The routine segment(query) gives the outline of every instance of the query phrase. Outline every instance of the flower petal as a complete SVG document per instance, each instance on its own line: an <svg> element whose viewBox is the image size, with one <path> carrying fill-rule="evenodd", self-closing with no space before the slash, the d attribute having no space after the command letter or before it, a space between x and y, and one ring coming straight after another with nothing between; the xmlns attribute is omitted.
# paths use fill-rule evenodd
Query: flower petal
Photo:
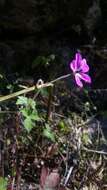
<svg viewBox="0 0 107 190"><path fill-rule="evenodd" d="M76 53L75 58L76 70L79 70L81 66L82 57L80 53Z"/></svg>
<svg viewBox="0 0 107 190"><path fill-rule="evenodd" d="M81 82L81 78L79 73L76 73L75 76L76 84L80 87L82 88L83 87L83 83Z"/></svg>
<svg viewBox="0 0 107 190"><path fill-rule="evenodd" d="M82 59L80 65L81 63L81 69L83 73L84 71L84 73L89 71L89 67L87 63L86 59Z"/></svg>
<svg viewBox="0 0 107 190"><path fill-rule="evenodd" d="M73 72L76 72L76 63L74 59L70 64L70 67Z"/></svg>
<svg viewBox="0 0 107 190"><path fill-rule="evenodd" d="M91 77L88 75L81 72L82 73L78 73L79 77L83 80L88 83L89 83L93 82L91 81Z"/></svg>

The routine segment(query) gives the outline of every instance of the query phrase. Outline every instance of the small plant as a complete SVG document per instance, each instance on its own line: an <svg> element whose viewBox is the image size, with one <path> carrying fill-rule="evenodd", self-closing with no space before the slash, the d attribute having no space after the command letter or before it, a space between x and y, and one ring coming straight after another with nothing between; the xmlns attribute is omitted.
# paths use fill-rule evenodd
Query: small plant
<svg viewBox="0 0 107 190"><path fill-rule="evenodd" d="M51 62L55 60L55 55L53 54L50 55L46 57L44 56L37 56L37 58L33 61L32 66L32 68L36 68L38 66L42 66L46 67L50 65L50 61Z"/></svg>
<svg viewBox="0 0 107 190"><path fill-rule="evenodd" d="M32 86L11 94L1 97L0 98L0 102L16 97L18 97L16 103L18 110L19 115L15 112L16 115L20 116L21 119L15 118L15 126L13 122L12 136L15 130L15 135L12 144L10 139L9 145L6 148L9 146L9 152L11 152L13 157L13 164L15 164L15 173L13 169L14 182L13 186L21 184L20 178L21 172L24 177L24 172L31 174L29 176L34 175L34 180L41 176L42 182L41 186L43 186L44 181L47 189L51 189L51 187L55 187L59 186L61 176L60 178L59 167L62 171L62 178L61 182L64 187L66 186L70 177L73 177L72 184L75 182L75 175L77 178L78 184L76 184L77 188L75 189L79 189L79 178L80 180L80 187L83 180L81 176L83 177L84 171L80 172L80 177L78 168L81 166L82 169L81 163L87 167L87 163L84 161L87 155L85 151L85 147L90 147L92 144L90 136L88 129L87 120L85 123L83 118L78 113L74 114L69 112L69 116L62 111L57 113L56 109L57 105L60 106L60 100L57 104L57 96L58 95L54 96L54 88L53 88L58 81L65 79L69 77L73 74L75 81L75 83L80 90L83 88L83 82L91 84L91 77L87 74L89 70L89 67L85 58L82 58L81 53L76 53L75 58L71 61L69 65L72 73L67 74L45 83L40 79L37 81L36 85ZM33 68L35 68L36 64L40 65L41 64L47 66L54 57L47 57L47 58L38 56L34 63ZM0 180L0 190L7 190L7 183L6 179L1 177ZM20 133L20 131L16 132L15 128L20 122L17 122L16 119L23 124L24 128L24 133ZM22 95L30 92L35 91L36 89L36 93L33 98L28 97ZM84 112L90 112L90 104L86 104L84 107ZM27 167L31 167L32 162L35 169L33 174L33 166L31 170ZM43 168L41 174L42 175L37 175L41 167ZM11 127L9 133L10 131L9 138L11 135ZM47 164L49 163L49 167L44 165ZM34 129L35 129L35 133L32 133ZM27 168L27 170L24 170L24 167ZM47 158L49 162L46 163ZM59 95L59 92L55 93ZM26 136L22 135L26 133ZM73 171L75 173L71 175ZM67 91L65 96L67 96ZM43 110L43 115L41 113ZM14 140L16 142L13 144ZM14 159L16 153L16 158ZM31 185L30 188L33 189ZM32 171L32 174L29 172ZM75 94L73 97L75 98ZM44 176L46 179L45 181Z"/></svg>
<svg viewBox="0 0 107 190"><path fill-rule="evenodd" d="M38 112L36 108L36 103L33 99L22 96L19 96L17 101L16 104L20 106L20 112L21 112L24 119L23 123L25 128L29 133L34 126L35 128L35 121L39 121L40 119L39 114L38 116Z"/></svg>
<svg viewBox="0 0 107 190"><path fill-rule="evenodd" d="M49 139L53 142L55 142L55 138L54 131L53 133L49 125L47 123L43 131L43 136L47 137Z"/></svg>
<svg viewBox="0 0 107 190"><path fill-rule="evenodd" d="M34 126L35 128L35 121L39 121L40 119L40 117L39 117L36 105L36 103L33 99L22 96L18 96L18 100L17 100L16 104L20 106L20 108L19 108L24 120L23 119L23 124L25 128L29 133ZM89 75L87 74L85 74L89 71L89 67L85 58L82 59L82 57L80 53L76 53L75 58L74 60L70 62L70 67L73 72L77 86L81 88L83 87L83 84L81 80L82 80L87 83L91 83L91 79ZM50 89L48 93L50 94L45 94L45 95L49 96L48 105L47 118L47 122L48 120L50 115L50 111L52 98L52 90L54 83L62 79L64 79L71 76L71 74L67 74L67 75L62 76L54 80L49 82L50 83L45 83L40 79L37 83L36 87L31 87L32 88L28 89L22 90L22 93L28 92L34 90L37 88L43 95L45 91L46 93L48 92L44 90L48 87ZM50 57L48 57L45 61L44 57L42 57L42 61L47 62L52 58ZM50 129L46 127L45 130L45 132L44 134L49 134L49 130L47 129ZM21 91L17 92L19 93L15 93L15 97L17 94L21 94ZM14 94L9 96L11 97L9 98L14 97ZM39 60L41 60L41 57L38 57ZM9 97L6 97L7 100ZM47 131L48 131L47 133L46 132Z"/></svg>

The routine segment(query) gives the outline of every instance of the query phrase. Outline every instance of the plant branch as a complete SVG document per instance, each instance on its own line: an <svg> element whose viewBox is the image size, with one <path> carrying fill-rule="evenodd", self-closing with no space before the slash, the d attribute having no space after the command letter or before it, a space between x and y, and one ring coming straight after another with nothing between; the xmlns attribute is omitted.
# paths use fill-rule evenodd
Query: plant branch
<svg viewBox="0 0 107 190"><path fill-rule="evenodd" d="M0 97L0 102L2 102L16 97L20 95L25 94L29 92L34 91L36 89L47 88L45 87L53 86L54 83L58 81L69 77L70 76L72 75L70 74L66 74L68 75L64 75L60 77L59 77L56 79L52 81L45 83L42 82L42 84L39 84L37 81L37 84L31 87L21 90L11 94Z"/></svg>

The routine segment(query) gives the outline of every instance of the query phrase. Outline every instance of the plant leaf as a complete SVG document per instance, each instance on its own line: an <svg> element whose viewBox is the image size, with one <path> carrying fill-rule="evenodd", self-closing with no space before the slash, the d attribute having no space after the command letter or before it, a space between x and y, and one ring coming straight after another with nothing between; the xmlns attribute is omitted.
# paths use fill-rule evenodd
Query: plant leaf
<svg viewBox="0 0 107 190"><path fill-rule="evenodd" d="M31 119L31 117L27 117L24 121L24 126L27 131L30 132L33 127L34 127L33 123Z"/></svg>
<svg viewBox="0 0 107 190"><path fill-rule="evenodd" d="M40 118L37 112L35 111L34 110L30 116L31 119L36 121L40 121Z"/></svg>
<svg viewBox="0 0 107 190"><path fill-rule="evenodd" d="M23 96L18 96L18 100L16 102L17 105L27 105L27 102L28 98Z"/></svg>
<svg viewBox="0 0 107 190"><path fill-rule="evenodd" d="M46 125L46 127L43 131L43 135L48 138L52 141L55 142L55 137L53 132L52 132L50 127L48 126L50 125Z"/></svg>
<svg viewBox="0 0 107 190"><path fill-rule="evenodd" d="M1 177L0 178L0 190L6 190L7 188L7 180L5 178Z"/></svg>
<svg viewBox="0 0 107 190"><path fill-rule="evenodd" d="M33 109L35 109L36 103L33 99L29 98L28 99L28 105Z"/></svg>
<svg viewBox="0 0 107 190"><path fill-rule="evenodd" d="M25 108L24 108L21 110L20 111L23 115L24 117L28 117L28 110Z"/></svg>

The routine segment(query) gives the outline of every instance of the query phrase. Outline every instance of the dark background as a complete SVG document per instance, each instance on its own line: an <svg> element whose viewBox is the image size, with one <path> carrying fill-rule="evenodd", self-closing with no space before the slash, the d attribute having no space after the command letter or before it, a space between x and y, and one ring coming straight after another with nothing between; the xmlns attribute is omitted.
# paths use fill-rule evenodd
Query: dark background
<svg viewBox="0 0 107 190"><path fill-rule="evenodd" d="M92 87L97 88L107 88L107 20L107 1L105 0L61 0L1 0L0 3L0 72L6 76L7 80L11 81L15 81L17 77L32 77L35 81L40 77L47 80L51 78L51 76L55 77L58 75L68 72L67 66L77 50L79 49L82 53L87 59L91 69L91 75L93 79ZM55 64L51 63L47 67L43 65L40 60L40 64L35 63L35 67L31 65L38 56L45 56L47 57L52 54L56 55Z"/></svg>

